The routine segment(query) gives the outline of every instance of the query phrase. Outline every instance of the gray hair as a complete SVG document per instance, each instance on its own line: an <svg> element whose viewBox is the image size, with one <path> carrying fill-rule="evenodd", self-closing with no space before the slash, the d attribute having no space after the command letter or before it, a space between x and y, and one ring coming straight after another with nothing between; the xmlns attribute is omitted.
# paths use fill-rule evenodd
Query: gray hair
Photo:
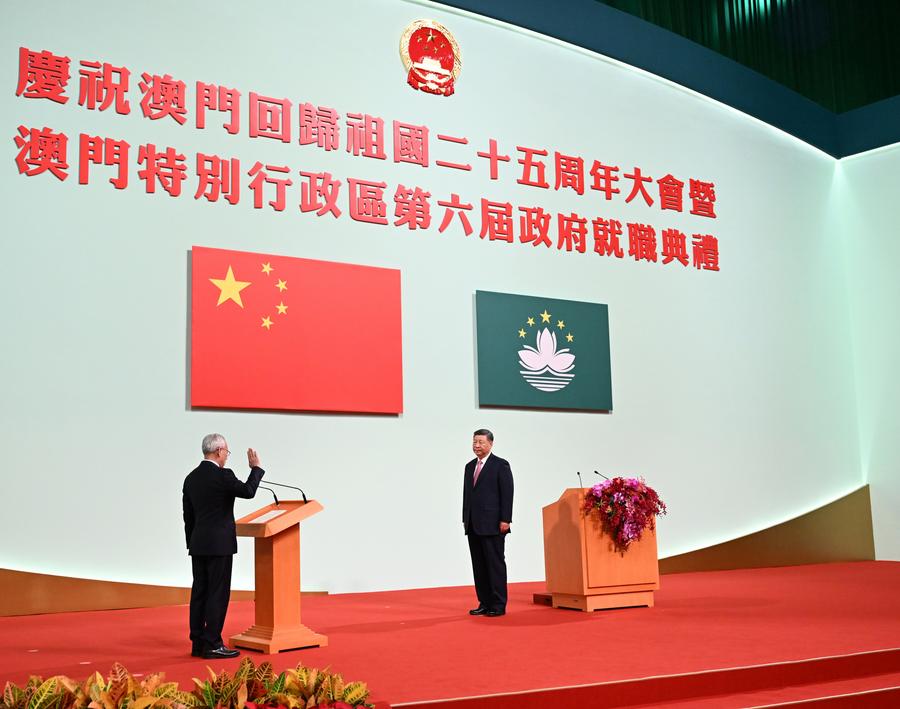
<svg viewBox="0 0 900 709"><path fill-rule="evenodd" d="M478 436L485 436L490 442L494 442L494 435L490 430L486 429L478 429L473 433L473 437Z"/></svg>
<svg viewBox="0 0 900 709"><path fill-rule="evenodd" d="M212 433L205 436L202 440L201 448L204 455L207 455L215 452L220 449L225 448L227 445L223 435L216 433Z"/></svg>

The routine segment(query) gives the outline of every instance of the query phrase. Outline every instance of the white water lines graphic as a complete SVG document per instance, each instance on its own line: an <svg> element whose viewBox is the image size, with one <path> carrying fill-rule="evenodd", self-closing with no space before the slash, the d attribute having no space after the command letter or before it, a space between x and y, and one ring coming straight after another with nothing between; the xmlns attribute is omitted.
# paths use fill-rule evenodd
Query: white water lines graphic
<svg viewBox="0 0 900 709"><path fill-rule="evenodd" d="M575 355L570 353L568 348L557 350L557 344L556 333L547 328L543 328L538 333L536 339L536 348L525 344L523 349L518 351L519 363L523 368L520 373L531 386L541 391L551 392L563 389L574 379L574 373L570 373L574 368Z"/></svg>

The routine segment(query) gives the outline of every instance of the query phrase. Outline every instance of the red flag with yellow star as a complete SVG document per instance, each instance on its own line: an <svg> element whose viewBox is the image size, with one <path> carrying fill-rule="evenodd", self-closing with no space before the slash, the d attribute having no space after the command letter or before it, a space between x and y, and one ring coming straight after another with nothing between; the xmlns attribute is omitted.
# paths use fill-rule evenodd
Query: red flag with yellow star
<svg viewBox="0 0 900 709"><path fill-rule="evenodd" d="M399 270L194 246L192 251L191 406L198 407L392 413L402 413L402 390L400 276Z"/></svg>

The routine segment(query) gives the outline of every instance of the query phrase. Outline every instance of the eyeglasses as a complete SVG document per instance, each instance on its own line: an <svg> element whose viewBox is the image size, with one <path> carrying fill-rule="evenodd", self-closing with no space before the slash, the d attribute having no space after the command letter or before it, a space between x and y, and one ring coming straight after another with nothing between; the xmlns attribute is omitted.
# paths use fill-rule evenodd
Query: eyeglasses
<svg viewBox="0 0 900 709"><path fill-rule="evenodd" d="M230 456L230 449L229 451L226 447L225 449L218 449L220 450L224 450L225 452L226 458Z"/></svg>

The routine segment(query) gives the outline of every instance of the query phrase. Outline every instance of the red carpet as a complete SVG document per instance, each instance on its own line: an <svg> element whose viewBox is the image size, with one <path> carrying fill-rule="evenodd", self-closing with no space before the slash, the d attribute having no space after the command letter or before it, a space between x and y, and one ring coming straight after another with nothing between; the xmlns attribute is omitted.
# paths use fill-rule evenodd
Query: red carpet
<svg viewBox="0 0 900 709"><path fill-rule="evenodd" d="M633 706L666 700L672 706L748 706L900 685L900 651L871 653L900 647L900 562L862 562L785 568L665 575L653 609L625 609L587 614L532 605L531 593L543 590L543 583L512 584L507 616L493 619L466 615L475 598L470 587L304 597L303 620L310 628L329 636L329 647L267 656L252 653L254 660L271 659L277 670L300 662L341 672L347 680L366 680L375 700L397 704L461 697L480 697L478 702L453 702L455 707ZM116 659L135 674L161 670L188 689L192 677L204 676L207 661L191 658L186 633L187 607L179 607L0 618L0 681L24 682L29 674L83 676L95 670L105 674ZM232 603L225 630L230 635L252 625L252 603ZM798 686L818 686L815 695L799 691ZM237 666L235 661L213 663L216 668ZM534 690L570 688L549 693ZM835 657L870 652L856 657Z"/></svg>

